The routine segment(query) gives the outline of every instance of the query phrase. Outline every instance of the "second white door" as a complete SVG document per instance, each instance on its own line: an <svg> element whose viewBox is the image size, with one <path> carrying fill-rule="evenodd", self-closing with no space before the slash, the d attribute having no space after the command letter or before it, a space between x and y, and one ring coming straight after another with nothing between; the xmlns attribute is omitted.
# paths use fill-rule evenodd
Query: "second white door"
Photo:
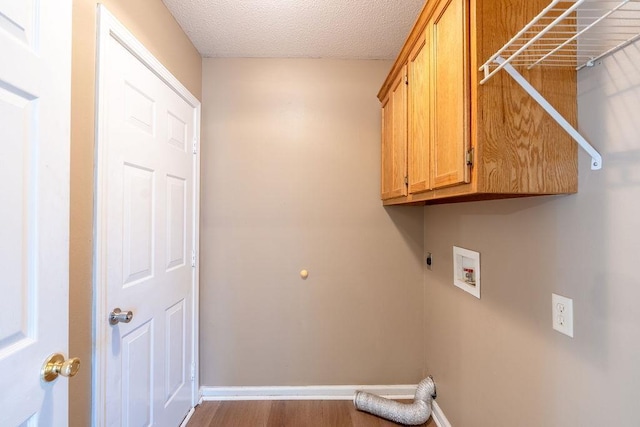
<svg viewBox="0 0 640 427"><path fill-rule="evenodd" d="M107 315L98 320L105 336L103 359L106 371L103 416L107 426L177 426L191 409L194 383L194 266L191 261L194 242L195 169L192 142L195 138L195 109L124 46L119 39L110 36L101 41L100 69L102 81L99 96L101 102L99 163L100 175L98 192L100 257L99 282L105 287L102 306ZM134 313L131 320L110 324L107 313L117 308Z"/></svg>

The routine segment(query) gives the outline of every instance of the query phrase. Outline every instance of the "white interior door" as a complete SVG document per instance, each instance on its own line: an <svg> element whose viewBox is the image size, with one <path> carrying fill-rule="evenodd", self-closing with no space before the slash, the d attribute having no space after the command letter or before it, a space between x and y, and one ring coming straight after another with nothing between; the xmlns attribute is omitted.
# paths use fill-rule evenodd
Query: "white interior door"
<svg viewBox="0 0 640 427"><path fill-rule="evenodd" d="M2 275L0 282L0 426L63 426L67 424L68 402L68 382L64 377L50 382L42 382L40 372L45 360L51 353L62 353L65 357L68 347L68 286L69 172L71 22L71 1L0 0L0 165L0 271Z"/></svg>
<svg viewBox="0 0 640 427"><path fill-rule="evenodd" d="M191 259L195 245L195 162L194 147L198 110L181 96L146 63L133 53L124 41L110 33L100 40L99 72L100 76L99 99L98 186L100 278L98 284L105 289L101 299L102 313L117 309L134 314L130 322L110 323L105 315L97 318L104 342L103 350L105 398L102 424L109 426L177 426L193 407L195 356L194 352L195 264Z"/></svg>

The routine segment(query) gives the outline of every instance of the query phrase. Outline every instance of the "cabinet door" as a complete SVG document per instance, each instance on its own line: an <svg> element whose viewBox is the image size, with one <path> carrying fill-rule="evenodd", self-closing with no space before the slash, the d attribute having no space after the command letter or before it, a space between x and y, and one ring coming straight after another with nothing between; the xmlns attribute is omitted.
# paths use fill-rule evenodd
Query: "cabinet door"
<svg viewBox="0 0 640 427"><path fill-rule="evenodd" d="M469 146L469 102L470 98L469 85L467 0L443 0L438 7L430 24L432 35L433 69L432 91L433 143L432 148L434 175L433 188L439 188L469 182L469 167L466 163L466 156Z"/></svg>
<svg viewBox="0 0 640 427"><path fill-rule="evenodd" d="M382 150L381 191L383 200L407 195L406 179L407 173L407 99L406 65L398 75L382 105Z"/></svg>
<svg viewBox="0 0 640 427"><path fill-rule="evenodd" d="M431 75L430 62L431 57L430 50L431 44L429 31L425 30L416 43L409 56L408 71L408 99L409 103L408 120L409 125L408 146L408 173L409 193L418 193L426 191L432 188L431 148L431 100L430 79Z"/></svg>

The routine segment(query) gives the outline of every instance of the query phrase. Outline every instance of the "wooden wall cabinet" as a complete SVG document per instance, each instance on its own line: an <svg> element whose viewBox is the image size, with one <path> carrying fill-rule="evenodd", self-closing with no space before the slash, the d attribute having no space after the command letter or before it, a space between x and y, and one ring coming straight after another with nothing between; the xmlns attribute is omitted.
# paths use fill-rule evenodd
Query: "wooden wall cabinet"
<svg viewBox="0 0 640 427"><path fill-rule="evenodd" d="M432 139L431 134L431 107L432 103L431 94L431 41L426 30L421 33L409 55L407 67L409 72L407 82L411 81L411 91L407 83L408 97L408 175L407 179L408 185L408 192L412 194L420 193L431 189L433 180L432 174L433 170L431 164Z"/></svg>
<svg viewBox="0 0 640 427"><path fill-rule="evenodd" d="M480 85L478 67L546 4L549 0L531 0L523 3L504 0L428 0L378 95L382 103L382 199L385 205L400 204L428 204L552 194L573 193L577 191L577 147L569 136L516 84L507 77L497 75L484 85ZM522 71L566 118L575 124L577 114L575 71L539 68L533 71Z"/></svg>
<svg viewBox="0 0 640 427"><path fill-rule="evenodd" d="M381 171L382 189L382 199L388 199L407 196L406 180L407 176L407 98L406 67L403 67L394 80L386 96L382 101L382 167Z"/></svg>

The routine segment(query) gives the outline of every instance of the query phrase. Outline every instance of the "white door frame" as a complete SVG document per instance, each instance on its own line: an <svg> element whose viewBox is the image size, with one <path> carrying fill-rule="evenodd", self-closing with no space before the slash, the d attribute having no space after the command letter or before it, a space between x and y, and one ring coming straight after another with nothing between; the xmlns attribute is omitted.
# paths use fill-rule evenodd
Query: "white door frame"
<svg viewBox="0 0 640 427"><path fill-rule="evenodd" d="M102 189L106 181L106 156L105 150L106 130L105 115L106 107L104 97L99 97L106 87L105 68L109 66L105 58L105 47L110 37L115 39L191 106L195 109L194 120L194 139L193 144L194 154L193 200L194 204L193 215L193 246L192 250L194 265L192 277L192 304L193 358L192 362L194 378L192 382L192 407L196 404L199 398L198 322L199 312L199 260L196 255L199 247L200 165L200 126L201 102L187 90L103 5L98 5L98 30L97 53L96 129L95 174L94 273L93 281L94 301L93 335L94 339L92 379L93 398L92 403L92 425L101 426L105 418L106 387L106 364L107 338L104 325L108 318L109 309L106 305L106 235L102 235L106 221L105 201Z"/></svg>

